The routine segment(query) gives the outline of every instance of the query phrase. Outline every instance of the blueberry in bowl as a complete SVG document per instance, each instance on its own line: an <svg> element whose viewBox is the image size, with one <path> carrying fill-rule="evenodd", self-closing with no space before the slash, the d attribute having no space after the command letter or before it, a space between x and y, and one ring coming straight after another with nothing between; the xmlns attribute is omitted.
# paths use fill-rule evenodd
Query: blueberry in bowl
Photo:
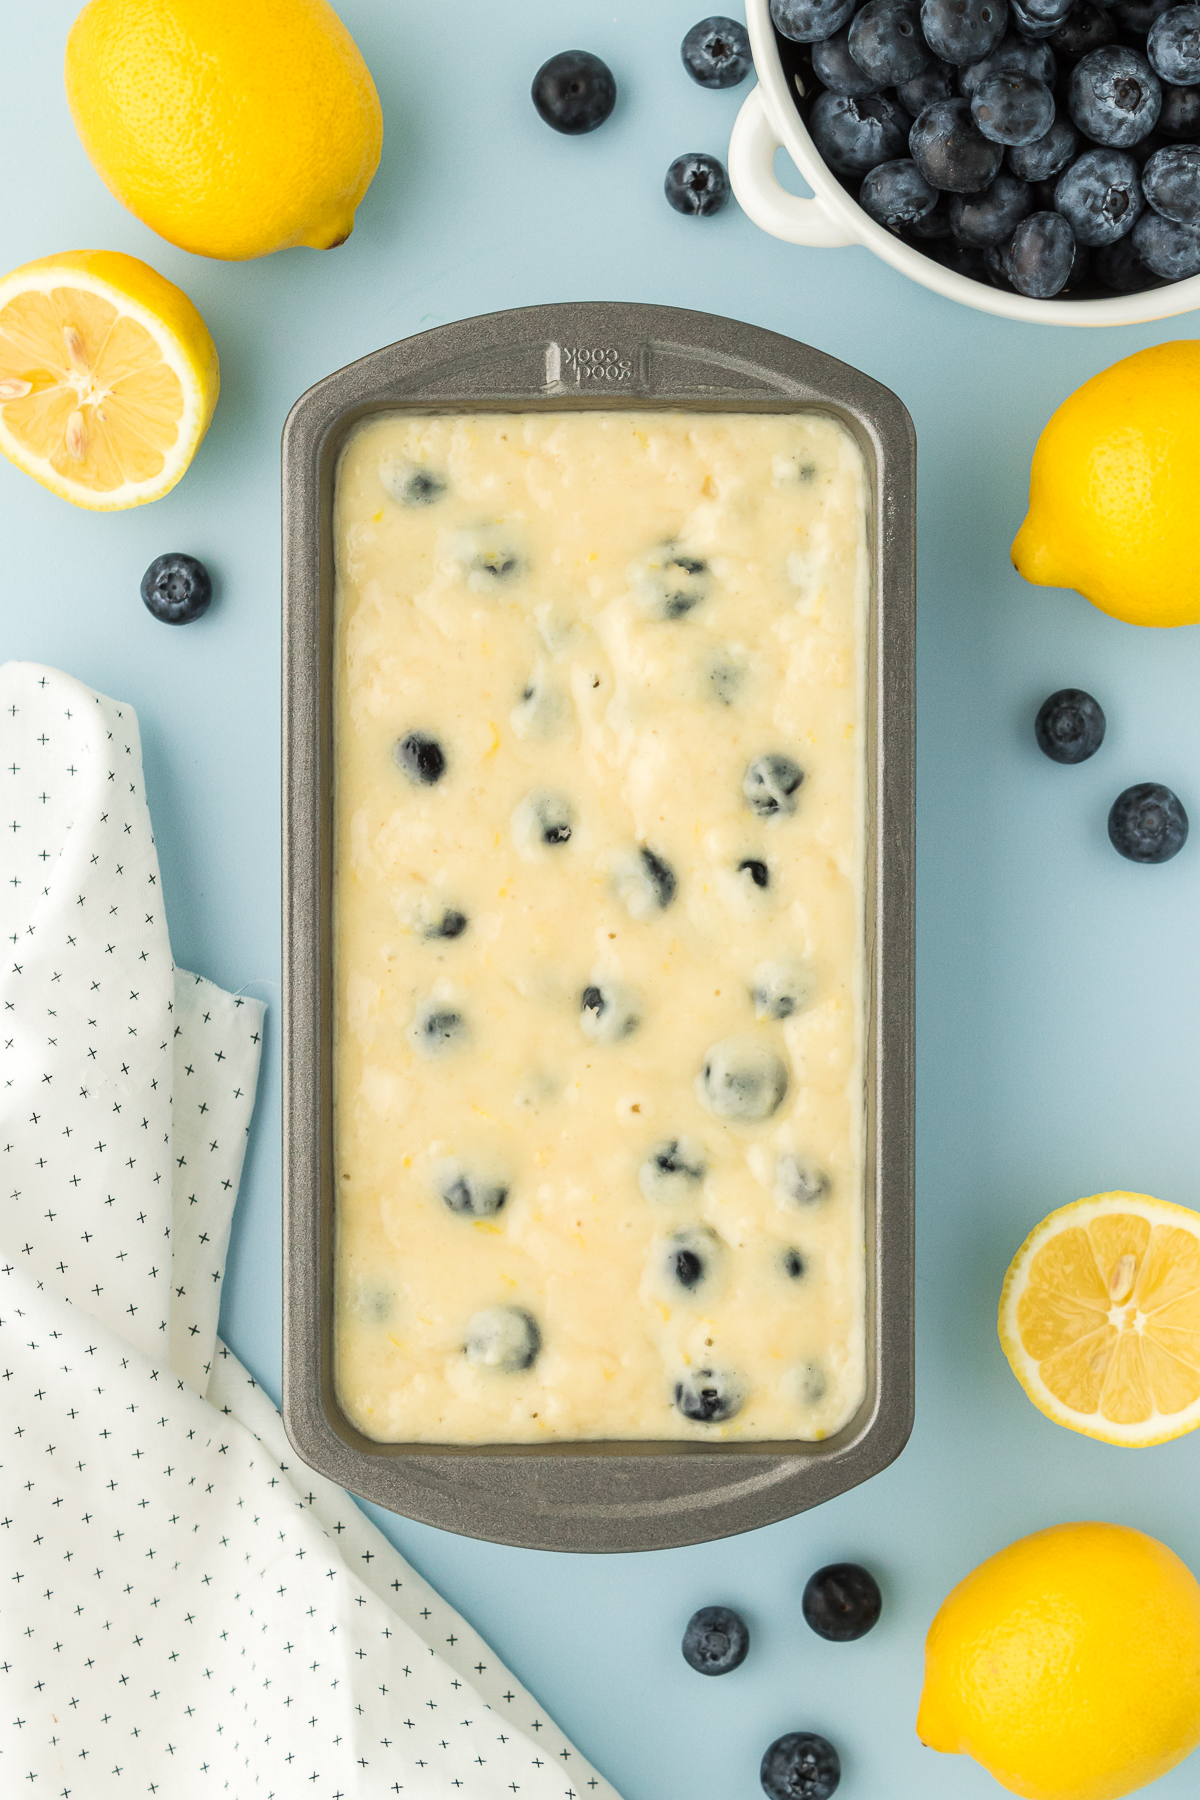
<svg viewBox="0 0 1200 1800"><path fill-rule="evenodd" d="M207 611L212 599L212 583L207 567L196 558L184 553L166 553L155 558L143 575L140 586L142 601L153 616L165 624L180 625L196 621Z"/></svg>
<svg viewBox="0 0 1200 1800"><path fill-rule="evenodd" d="M1008 316L1052 318L1062 303L1121 298L1113 318L1159 317L1171 304L1152 293L1200 277L1200 0L1005 0L869 0L848 12L837 0L750 0L750 28L759 63L760 106L814 186L815 200L791 206L776 188L771 206L758 209L757 142L749 128L733 147L735 179L745 207L767 229L801 242L838 242L857 236L893 265L921 280L917 258L929 258L960 279L950 284L933 272L926 284L966 301L962 279L994 291L973 303ZM807 126L808 139L777 122L783 103ZM774 28L773 59L758 34L769 16ZM1077 305L1068 307L1062 321L1085 322ZM1137 293L1148 295L1145 309L1128 306ZM1118 255L1109 248L1127 236L1132 242ZM854 204L837 204L835 182ZM1156 157L1149 188L1141 172Z"/></svg>

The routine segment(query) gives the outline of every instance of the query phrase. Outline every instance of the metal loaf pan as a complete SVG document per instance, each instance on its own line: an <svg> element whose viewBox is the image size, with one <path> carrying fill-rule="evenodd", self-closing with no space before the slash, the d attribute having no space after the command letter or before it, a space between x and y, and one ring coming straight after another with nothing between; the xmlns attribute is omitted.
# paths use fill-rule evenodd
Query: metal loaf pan
<svg viewBox="0 0 1200 1800"><path fill-rule="evenodd" d="M895 395L872 379L789 338L723 318L645 304L573 303L509 311L447 325L385 348L327 377L300 398L287 420L283 442L284 603L283 716L284 1205L283 1416L291 1441L305 1462L361 1496L439 1528L518 1546L577 1551L652 1550L715 1538L774 1522L842 1493L886 1467L908 1440L913 1414L913 746L915 437L909 415ZM379 410L516 411L615 407L782 412L818 408L845 423L863 450L868 472L872 583L868 648L868 808L866 842L866 1118L867 1393L858 1415L823 1443L595 1443L457 1448L376 1444L359 1433L339 1411L332 1371L333 1247L331 1033L333 489L339 450L355 423Z"/></svg>

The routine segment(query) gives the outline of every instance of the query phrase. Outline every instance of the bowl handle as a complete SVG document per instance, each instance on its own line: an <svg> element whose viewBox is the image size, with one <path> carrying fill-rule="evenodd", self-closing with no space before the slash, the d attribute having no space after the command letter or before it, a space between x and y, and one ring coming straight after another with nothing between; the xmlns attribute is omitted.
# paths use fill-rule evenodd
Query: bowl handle
<svg viewBox="0 0 1200 1800"><path fill-rule="evenodd" d="M738 201L753 222L768 233L787 242L815 247L835 247L853 244L858 240L839 222L832 218L818 199L793 195L779 183L774 172L774 158L782 142L770 120L760 86L754 88L743 103L734 125L729 148L729 177Z"/></svg>

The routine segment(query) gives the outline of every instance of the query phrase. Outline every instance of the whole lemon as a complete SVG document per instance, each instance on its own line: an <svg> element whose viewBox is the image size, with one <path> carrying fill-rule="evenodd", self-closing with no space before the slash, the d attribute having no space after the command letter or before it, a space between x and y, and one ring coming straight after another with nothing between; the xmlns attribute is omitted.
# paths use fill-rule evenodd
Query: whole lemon
<svg viewBox="0 0 1200 1800"><path fill-rule="evenodd" d="M983 1563L951 1592L936 1615L927 1638L925 1680L916 1730L924 1743L940 1751L969 1754L1009 1790L1030 1800L1116 1800L1167 1772L1200 1744L1200 1584L1173 1551L1137 1530L1105 1523L1063 1524L1023 1538Z"/></svg>
<svg viewBox="0 0 1200 1800"><path fill-rule="evenodd" d="M1075 588L1101 610L1130 623L1170 627L1200 620L1200 341L1182 340L1144 350L1113 365L1078 388L1053 415L1037 443L1031 470L1029 512L1012 546L1012 559L1020 574L1035 584Z"/></svg>
<svg viewBox="0 0 1200 1800"><path fill-rule="evenodd" d="M344 241L353 229L355 211L379 165L382 137L381 109L372 78L352 38L326 0L91 0L75 21L67 44L65 74L70 110L87 155L117 199L159 235L188 252L240 261L296 245L330 248Z"/></svg>

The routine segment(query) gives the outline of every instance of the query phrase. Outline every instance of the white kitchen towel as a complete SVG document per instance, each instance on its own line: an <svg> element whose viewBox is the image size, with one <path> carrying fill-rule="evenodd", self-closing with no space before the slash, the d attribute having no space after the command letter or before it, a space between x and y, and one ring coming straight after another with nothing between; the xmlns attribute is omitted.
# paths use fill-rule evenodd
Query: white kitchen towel
<svg viewBox="0 0 1200 1800"><path fill-rule="evenodd" d="M54 670L11 663L0 669L0 1376L0 1541L0 1791L85 1800L141 1795L414 1800L613 1800L617 1798L465 1622L423 1582L342 1491L296 1462L273 1405L215 1336L224 1257L253 1101L264 1009L172 966L133 713Z"/></svg>

